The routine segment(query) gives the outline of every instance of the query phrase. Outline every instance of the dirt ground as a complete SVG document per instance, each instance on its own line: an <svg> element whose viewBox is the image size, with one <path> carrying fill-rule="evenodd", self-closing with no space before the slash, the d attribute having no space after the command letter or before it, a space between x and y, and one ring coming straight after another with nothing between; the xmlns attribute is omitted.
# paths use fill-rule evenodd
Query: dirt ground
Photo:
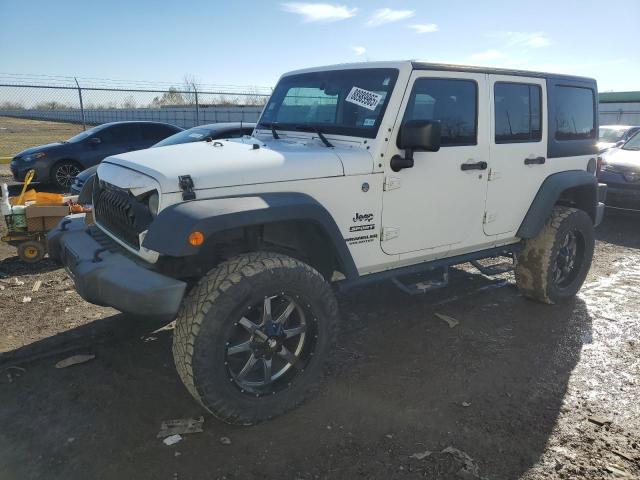
<svg viewBox="0 0 640 480"><path fill-rule="evenodd" d="M76 124L56 122L29 120L0 116L0 158L5 157L12 157L20 151L33 146L45 144L67 139L76 134L82 131L82 126Z"/></svg>
<svg viewBox="0 0 640 480"><path fill-rule="evenodd" d="M599 229L596 255L589 279L573 303L555 306L540 305L520 297L510 275L494 280L462 269L453 273L451 287L425 295L409 297L387 282L339 296L342 326L329 377L321 394L290 414L253 427L235 427L218 422L195 403L178 380L170 353L172 330L85 303L73 290L63 271L48 261L34 268L21 265L10 247L0 249L0 376L0 479L297 479L352 478L509 479L640 478L640 332L637 313L640 306L640 216L609 216ZM205 416L204 432L188 435L178 444L166 447L156 435L164 419ZM64 369L53 368L56 362L77 352L97 355L91 362ZM434 313L455 317L459 324L451 328ZM43 280L39 291L32 292L35 280ZM229 437L231 444L223 444L220 437Z"/></svg>

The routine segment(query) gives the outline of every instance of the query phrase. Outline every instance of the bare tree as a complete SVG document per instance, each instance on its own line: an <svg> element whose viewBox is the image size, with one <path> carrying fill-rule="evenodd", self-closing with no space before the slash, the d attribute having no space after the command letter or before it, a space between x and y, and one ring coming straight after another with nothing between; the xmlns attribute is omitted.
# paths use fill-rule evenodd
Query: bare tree
<svg viewBox="0 0 640 480"><path fill-rule="evenodd" d="M269 95L261 94L259 88L255 86L251 86L249 89L249 95L244 96L244 104L252 106L262 106L266 104Z"/></svg>
<svg viewBox="0 0 640 480"><path fill-rule="evenodd" d="M51 110L68 108L65 104L55 101L49 101L45 102L41 102L35 105L35 109L44 110Z"/></svg>
<svg viewBox="0 0 640 480"><path fill-rule="evenodd" d="M199 85L199 81L195 75L191 74L185 74L183 77L183 87L184 91L183 93L186 103L191 104L196 104L196 91L200 91Z"/></svg>
<svg viewBox="0 0 640 480"><path fill-rule="evenodd" d="M178 89L174 87L170 87L168 91L163 93L160 97L155 96L150 105L154 107L171 106L181 106L185 104L185 100L183 92L178 91Z"/></svg>
<svg viewBox="0 0 640 480"><path fill-rule="evenodd" d="M137 108L137 104L135 98L131 95L127 97L126 97L122 105L122 108L132 109L133 108Z"/></svg>
<svg viewBox="0 0 640 480"><path fill-rule="evenodd" d="M22 102L10 101L5 101L1 103L0 104L0 109L5 110L24 110L25 108L24 104Z"/></svg>

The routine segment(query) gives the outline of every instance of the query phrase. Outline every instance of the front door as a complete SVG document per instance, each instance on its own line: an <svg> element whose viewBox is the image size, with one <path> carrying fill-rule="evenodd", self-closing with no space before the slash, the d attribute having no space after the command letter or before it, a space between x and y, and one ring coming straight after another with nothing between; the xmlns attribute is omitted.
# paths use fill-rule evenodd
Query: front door
<svg viewBox="0 0 640 480"><path fill-rule="evenodd" d="M385 253L394 254L423 251L427 254L445 253L457 244L472 243L479 237L484 241L482 229L489 158L488 95L485 74L438 71L417 71L413 73L385 154L387 166L383 204L382 248ZM396 147L396 141L400 127L404 122L415 119L434 120L442 122L442 143L439 152L414 152L414 167L395 172L390 169L389 160L393 155L406 153Z"/></svg>
<svg viewBox="0 0 640 480"><path fill-rule="evenodd" d="M487 191L486 210L484 229L486 235L514 236L529 208L540 186L547 174L547 131L541 127L546 124L546 94L545 79L494 75L489 75L491 103L494 112L492 116L490 148L491 152L491 161Z"/></svg>

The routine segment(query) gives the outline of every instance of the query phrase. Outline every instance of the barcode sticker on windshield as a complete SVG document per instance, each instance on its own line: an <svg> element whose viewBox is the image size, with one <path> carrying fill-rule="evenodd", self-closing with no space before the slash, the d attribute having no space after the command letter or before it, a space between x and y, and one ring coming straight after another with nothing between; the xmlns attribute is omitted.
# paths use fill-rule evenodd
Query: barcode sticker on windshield
<svg viewBox="0 0 640 480"><path fill-rule="evenodd" d="M376 108L382 99L382 95L369 91L354 86L348 95L345 100L349 102L365 108L372 111Z"/></svg>

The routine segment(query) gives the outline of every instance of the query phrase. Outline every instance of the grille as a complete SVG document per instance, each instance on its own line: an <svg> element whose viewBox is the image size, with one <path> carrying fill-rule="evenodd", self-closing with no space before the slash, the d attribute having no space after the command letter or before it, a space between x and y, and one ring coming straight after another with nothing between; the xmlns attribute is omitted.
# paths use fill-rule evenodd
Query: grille
<svg viewBox="0 0 640 480"><path fill-rule="evenodd" d="M151 221L151 215L146 204L139 201L130 193L102 181L97 181L98 188L94 195L94 212L97 222L118 238L135 248L139 249L139 234L147 229Z"/></svg>
<svg viewBox="0 0 640 480"><path fill-rule="evenodd" d="M612 164L606 164L603 166L603 170L613 173L628 174L636 173L640 173L640 171L637 166L632 166Z"/></svg>

